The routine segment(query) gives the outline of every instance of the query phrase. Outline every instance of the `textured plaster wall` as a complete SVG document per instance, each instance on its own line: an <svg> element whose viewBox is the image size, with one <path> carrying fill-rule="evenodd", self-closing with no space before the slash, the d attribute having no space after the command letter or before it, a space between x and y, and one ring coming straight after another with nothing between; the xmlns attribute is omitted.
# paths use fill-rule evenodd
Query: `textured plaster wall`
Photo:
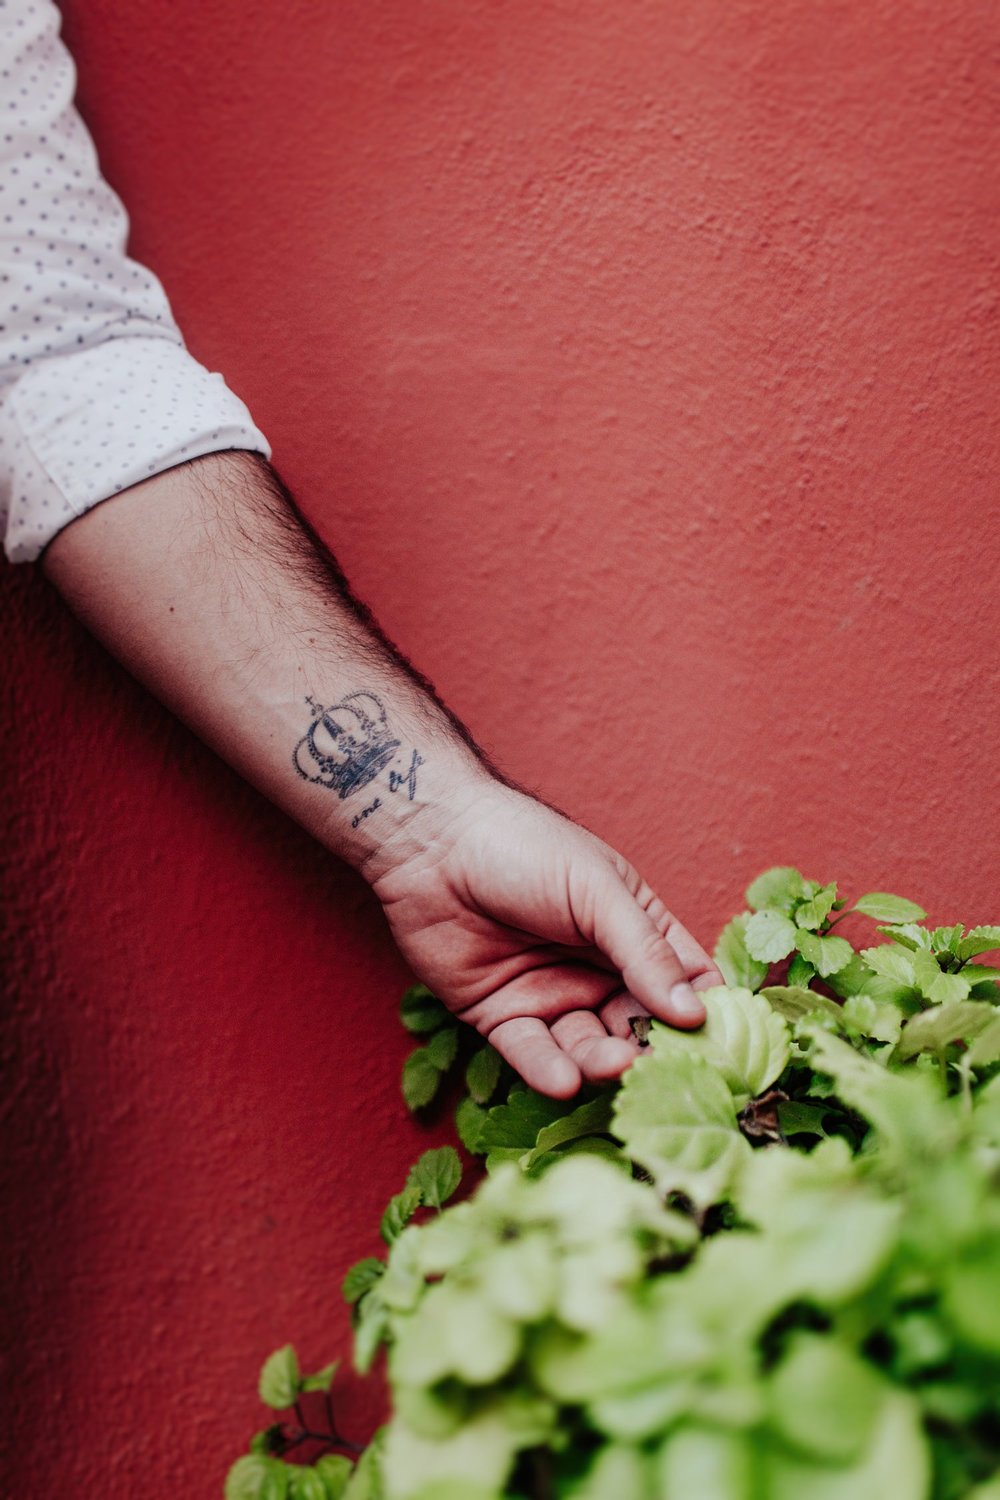
<svg viewBox="0 0 1000 1500"><path fill-rule="evenodd" d="M133 221L132 251L162 276L193 353L227 377L273 440L276 462L385 624L508 769L624 848L708 942L758 868L785 860L859 888L900 886L943 920L1000 918L997 875L998 199L1000 16L979 0L379 0L66 2L66 34L80 65L80 104ZM18 1439L3 1494L215 1496L227 1463L259 1420L254 1384L261 1357L289 1337L316 1363L347 1349L337 1283L351 1258L373 1250L375 1217L424 1138L404 1117L395 1082L406 1045L391 1017L404 974L367 891L190 738L81 632L36 572L5 569L2 681L7 716L8 1060L4 1170L10 1246L6 1428ZM344 1422L363 1430L375 1406L347 1390Z"/></svg>

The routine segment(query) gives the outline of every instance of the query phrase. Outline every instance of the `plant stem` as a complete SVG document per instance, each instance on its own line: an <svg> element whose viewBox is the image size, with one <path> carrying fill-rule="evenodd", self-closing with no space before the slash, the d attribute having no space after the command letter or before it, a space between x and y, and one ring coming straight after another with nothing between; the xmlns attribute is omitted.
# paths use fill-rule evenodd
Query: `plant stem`
<svg viewBox="0 0 1000 1500"><path fill-rule="evenodd" d="M359 1453L363 1451L364 1445L356 1443L342 1436L334 1430L330 1434L313 1432L303 1427L294 1438L283 1446L282 1453L286 1453L308 1441L314 1441L328 1448L342 1448L354 1453Z"/></svg>

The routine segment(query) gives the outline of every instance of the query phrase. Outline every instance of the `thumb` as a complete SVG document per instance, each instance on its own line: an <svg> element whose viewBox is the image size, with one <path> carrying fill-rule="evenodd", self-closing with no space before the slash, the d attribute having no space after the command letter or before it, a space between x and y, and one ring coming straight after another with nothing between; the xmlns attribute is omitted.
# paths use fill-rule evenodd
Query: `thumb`
<svg viewBox="0 0 1000 1500"><path fill-rule="evenodd" d="M691 1029L703 1024L706 1014L704 1006L688 981L684 967L674 949L616 872L609 869L606 877L599 882L593 898L593 942L619 971L628 990L652 1015L676 1027Z"/></svg>

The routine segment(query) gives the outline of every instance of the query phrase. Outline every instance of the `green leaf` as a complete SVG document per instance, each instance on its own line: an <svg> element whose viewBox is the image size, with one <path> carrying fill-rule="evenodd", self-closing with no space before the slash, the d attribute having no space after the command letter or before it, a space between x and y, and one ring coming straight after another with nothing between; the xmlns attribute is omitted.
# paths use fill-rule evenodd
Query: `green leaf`
<svg viewBox="0 0 1000 1500"><path fill-rule="evenodd" d="M596 1450L584 1475L567 1489L560 1492L564 1500L606 1500L612 1496L617 1500L648 1500L652 1495L652 1476L649 1470L649 1458L642 1449L621 1443L611 1442Z"/></svg>
<svg viewBox="0 0 1000 1500"><path fill-rule="evenodd" d="M740 1216L762 1227L764 1235L732 1232L711 1237L686 1275L703 1281L704 1295L724 1304L733 1324L752 1316L751 1332L758 1327L762 1308L767 1322L778 1309L803 1298L822 1308L855 1303L872 1285L898 1247L901 1205L866 1184L844 1138L821 1140L811 1152L779 1148L753 1151L737 1187ZM826 1040L844 1049L846 1045L827 1035ZM871 1065L885 1079L887 1070Z"/></svg>
<svg viewBox="0 0 1000 1500"><path fill-rule="evenodd" d="M706 1059L722 1077L732 1092L737 1109L741 1109L750 1099L762 1093L778 1078L788 1061L790 1042L788 1028L766 999L746 989L717 986L699 993L707 1011L703 1028L693 1032L682 1032L655 1023L650 1037L654 1050L661 1054L682 1050Z"/></svg>
<svg viewBox="0 0 1000 1500"><path fill-rule="evenodd" d="M488 1111L482 1125L480 1136L480 1150L491 1153L499 1149L519 1148L522 1153L534 1147L540 1130L573 1110L573 1101L558 1101L526 1089L514 1088L506 1103L495 1106Z"/></svg>
<svg viewBox="0 0 1000 1500"><path fill-rule="evenodd" d="M402 1090L404 1099L409 1110L413 1112L431 1103L438 1091L442 1080L442 1072L433 1060L427 1047L422 1047L412 1052L405 1062L402 1075Z"/></svg>
<svg viewBox="0 0 1000 1500"><path fill-rule="evenodd" d="M771 1500L887 1500L927 1500L931 1493L931 1467L927 1441L921 1430L921 1409L914 1397L890 1388L886 1393L869 1443L853 1462L842 1464L825 1463L818 1455L801 1453L783 1444L764 1449L765 1469L755 1494ZM830 1413L830 1430L837 1426L834 1408Z"/></svg>
<svg viewBox="0 0 1000 1500"><path fill-rule="evenodd" d="M795 1336L769 1382L770 1422L785 1441L808 1456L833 1463L845 1463L857 1457L869 1444L887 1391L886 1384L873 1367L830 1336L802 1332Z"/></svg>
<svg viewBox="0 0 1000 1500"><path fill-rule="evenodd" d="M289 1467L288 1500L327 1500L327 1491L323 1479L312 1466L297 1465Z"/></svg>
<svg viewBox="0 0 1000 1500"><path fill-rule="evenodd" d="M914 902L885 892L870 892L857 899L853 909L879 921L893 924L918 922L926 917L926 912Z"/></svg>
<svg viewBox="0 0 1000 1500"><path fill-rule="evenodd" d="M939 1054L955 1041L961 1040L968 1041L981 1035L998 1015L997 1011L990 1004L969 1000L960 1000L945 1003L915 1015L906 1022L894 1054L898 1060L904 1061L922 1051Z"/></svg>
<svg viewBox="0 0 1000 1500"><path fill-rule="evenodd" d="M358 1318L354 1331L354 1368L363 1375L368 1372L389 1329L389 1311L379 1297L377 1287L363 1297L357 1305Z"/></svg>
<svg viewBox="0 0 1000 1500"><path fill-rule="evenodd" d="M429 1485L420 1487L418 1491L407 1491L407 1500L502 1500L500 1493L495 1486L487 1484L466 1477L461 1479L452 1478L436 1481ZM522 1492L518 1491L513 1500L524 1500Z"/></svg>
<svg viewBox="0 0 1000 1500"><path fill-rule="evenodd" d="M885 1043L898 1042L905 1016L896 1004L863 993L847 997L842 1007L841 1014L844 1027L849 1033Z"/></svg>
<svg viewBox="0 0 1000 1500"><path fill-rule="evenodd" d="M583 1137L606 1133L610 1130L612 1115L612 1102L609 1095L603 1095L580 1106L539 1131L534 1148L521 1165L527 1171L534 1167L543 1155L557 1147Z"/></svg>
<svg viewBox="0 0 1000 1500"><path fill-rule="evenodd" d="M757 877L747 889L746 898L748 904L755 912L767 908L776 909L787 914L791 912L796 903L809 895L803 878L799 871L790 867L773 867Z"/></svg>
<svg viewBox="0 0 1000 1500"><path fill-rule="evenodd" d="M493 1174L500 1166L513 1164L519 1165L525 1154L524 1149L520 1147L501 1147L490 1150L485 1156L485 1166L487 1174Z"/></svg>
<svg viewBox="0 0 1000 1500"><path fill-rule="evenodd" d="M343 1492L343 1500L385 1500L386 1491L383 1484L382 1465L385 1440L387 1430L384 1426L378 1430L359 1457L348 1483Z"/></svg>
<svg viewBox="0 0 1000 1500"><path fill-rule="evenodd" d="M868 989L873 976L858 953L854 953L848 963L834 974L826 977L827 984L837 995L845 999ZM790 965L788 982L792 983Z"/></svg>
<svg viewBox="0 0 1000 1500"><path fill-rule="evenodd" d="M477 1283L463 1284L451 1276L430 1286L412 1315L399 1321L389 1359L391 1381L423 1386L454 1377L476 1386L489 1385L505 1374L519 1355L523 1338L522 1328L491 1304Z"/></svg>
<svg viewBox="0 0 1000 1500"><path fill-rule="evenodd" d="M796 938L796 946L801 954L816 970L821 977L833 975L847 966L855 954L851 946L845 939L834 936L821 936L805 931L800 931Z"/></svg>
<svg viewBox="0 0 1000 1500"><path fill-rule="evenodd" d="M747 950L752 957L763 963L773 963L787 956L796 946L796 926L786 915L770 910L764 910L753 915L746 924L745 939Z"/></svg>
<svg viewBox="0 0 1000 1500"><path fill-rule="evenodd" d="M906 1015L911 1015L924 1008L924 1002L917 989L909 985L901 985L877 975L869 974L863 993L880 1003L888 1003L893 1005Z"/></svg>
<svg viewBox="0 0 1000 1500"><path fill-rule="evenodd" d="M1000 1355L1000 1236L984 1236L963 1250L957 1258L950 1260L944 1271L943 1303L946 1311L965 1339L975 1347L995 1357Z"/></svg>
<svg viewBox="0 0 1000 1500"><path fill-rule="evenodd" d="M424 1152L410 1171L407 1182L407 1189L419 1192L421 1202L429 1207L440 1208L455 1191L460 1184L462 1173L460 1160L454 1148L449 1145Z"/></svg>
<svg viewBox="0 0 1000 1500"><path fill-rule="evenodd" d="M914 1375L941 1366L952 1355L954 1340L942 1321L938 1308L932 1314L918 1309L905 1311L890 1323L889 1334L893 1348L892 1368L894 1374L908 1379Z"/></svg>
<svg viewBox="0 0 1000 1500"><path fill-rule="evenodd" d="M446 1071L454 1061L457 1053L458 1041L458 1031L457 1026L453 1025L438 1031L431 1039L424 1050L432 1064L442 1073Z"/></svg>
<svg viewBox="0 0 1000 1500"><path fill-rule="evenodd" d="M701 1208L721 1200L727 1195L735 1173L751 1149L738 1130L734 1100L721 1074L704 1058L682 1050L642 1055L627 1071L615 1102L614 1132L624 1143L630 1155L652 1175L660 1192L681 1191Z"/></svg>
<svg viewBox="0 0 1000 1500"><path fill-rule="evenodd" d="M380 1227L381 1236L387 1245L393 1244L421 1204L421 1191L408 1181L403 1190L392 1197L382 1216Z"/></svg>
<svg viewBox="0 0 1000 1500"><path fill-rule="evenodd" d="M369 1296L375 1298L393 1313L412 1311L420 1301L424 1291L424 1276L420 1256L422 1242L418 1232L400 1234L391 1246L385 1273Z"/></svg>
<svg viewBox="0 0 1000 1500"><path fill-rule="evenodd" d="M879 926L878 931L886 935L894 942L901 945L911 951L915 951L919 949L931 949L931 934L926 927L911 923Z"/></svg>
<svg viewBox="0 0 1000 1500"><path fill-rule="evenodd" d="M265 1361L260 1374L258 1389L261 1401L276 1410L285 1410L293 1406L301 1388L299 1365L294 1347L289 1344L276 1351Z"/></svg>
<svg viewBox="0 0 1000 1500"><path fill-rule="evenodd" d="M455 1111L455 1125L461 1143L470 1154L481 1154L483 1150L481 1140L483 1123L486 1118L487 1111L469 1096L461 1100Z"/></svg>
<svg viewBox="0 0 1000 1500"><path fill-rule="evenodd" d="M830 914L837 896L837 883L833 882L823 888L808 901L800 904L795 911L795 923L800 928L814 930L818 929Z"/></svg>
<svg viewBox="0 0 1000 1500"><path fill-rule="evenodd" d="M944 926L934 929L931 935L931 945L934 952L954 954L964 929L960 923L952 926Z"/></svg>
<svg viewBox="0 0 1000 1500"><path fill-rule="evenodd" d="M753 1447L747 1434L705 1424L692 1422L682 1424L669 1433L659 1453L655 1495L676 1500L729 1500L755 1500L762 1494L755 1479L756 1464ZM771 1492L767 1491L767 1500L773 1500Z"/></svg>
<svg viewBox="0 0 1000 1500"><path fill-rule="evenodd" d="M382 1261L372 1256L358 1261L347 1272L342 1283L342 1294L345 1302L353 1305L367 1292L384 1273L385 1267Z"/></svg>
<svg viewBox="0 0 1000 1500"><path fill-rule="evenodd" d="M538 1412L533 1421L516 1410L516 1400L526 1412L530 1404L526 1394L516 1398L485 1400L455 1433L439 1440L417 1434L397 1419L389 1425L382 1462L386 1494L394 1500L500 1500L518 1451L539 1445L551 1436L552 1423L548 1408L535 1401Z"/></svg>
<svg viewBox="0 0 1000 1500"><path fill-rule="evenodd" d="M522 1323L534 1323L544 1319L552 1311L556 1286L557 1268L556 1250L548 1236L537 1233L530 1233L495 1246L485 1258L482 1268L482 1293L501 1314Z"/></svg>
<svg viewBox="0 0 1000 1500"><path fill-rule="evenodd" d="M744 912L731 920L722 930L713 955L727 983L757 990L767 975L769 965L753 958L746 949L746 928L751 916L750 912Z"/></svg>
<svg viewBox="0 0 1000 1500"><path fill-rule="evenodd" d="M394 1415L398 1416L408 1428L423 1436L437 1439L446 1438L459 1430L473 1406L474 1398L469 1390L453 1382L432 1387L397 1384L393 1392Z"/></svg>
<svg viewBox="0 0 1000 1500"><path fill-rule="evenodd" d="M348 1482L354 1470L354 1463L345 1456L328 1454L319 1458L315 1465L315 1469L322 1479L327 1500L342 1500Z"/></svg>
<svg viewBox="0 0 1000 1500"><path fill-rule="evenodd" d="M839 1024L841 1016L841 1007L827 996L800 986L768 986L760 992L774 1010L787 1021L796 1024L807 1016L814 1015L825 1016Z"/></svg>
<svg viewBox="0 0 1000 1500"><path fill-rule="evenodd" d="M892 942L861 950L860 957L871 972L901 986L913 986L915 982L914 965L914 954L898 947Z"/></svg>
<svg viewBox="0 0 1000 1500"><path fill-rule="evenodd" d="M288 1467L281 1461L264 1455L252 1454L237 1459L228 1472L224 1489L225 1500L285 1500L288 1486Z"/></svg>
<svg viewBox="0 0 1000 1500"><path fill-rule="evenodd" d="M967 998L971 986L969 980L958 974L943 973L932 953L921 950L914 953L911 960L915 983L923 995L935 1005Z"/></svg>
<svg viewBox="0 0 1000 1500"><path fill-rule="evenodd" d="M480 1105L486 1105L496 1089L500 1076L502 1061L500 1055L492 1046L486 1045L474 1054L468 1064L465 1076L466 1086L473 1100Z"/></svg>
<svg viewBox="0 0 1000 1500"><path fill-rule="evenodd" d="M787 973L787 984L791 987L807 988L810 983L815 976L815 968L804 959L800 953L796 952L792 958Z"/></svg>
<svg viewBox="0 0 1000 1500"><path fill-rule="evenodd" d="M562 1145L538 1154L532 1152L529 1160L521 1156L518 1160L526 1174L533 1178L540 1176L551 1166L571 1155L587 1155L601 1157L631 1178L633 1174L631 1161L625 1152L612 1141L602 1136L585 1135L576 1138Z"/></svg>
<svg viewBox="0 0 1000 1500"><path fill-rule="evenodd" d="M326 1365L319 1371L304 1377L301 1387L302 1392L311 1392L318 1391L329 1392L336 1371L339 1366L339 1360L335 1360Z"/></svg>
<svg viewBox="0 0 1000 1500"><path fill-rule="evenodd" d="M439 1027L452 1020L451 1014L439 999L435 997L424 984L416 984L405 991L400 1003L400 1016L404 1026L413 1034L422 1035L436 1031Z"/></svg>
<svg viewBox="0 0 1000 1500"><path fill-rule="evenodd" d="M957 956L962 960L974 957L981 953L1000 950L1000 926L978 926L969 930L957 945Z"/></svg>
<svg viewBox="0 0 1000 1500"><path fill-rule="evenodd" d="M823 1122L831 1112L830 1106L797 1100L789 1100L778 1103L778 1119L780 1130L785 1137L790 1139L797 1135L808 1135L824 1138L828 1135Z"/></svg>
<svg viewBox="0 0 1000 1500"><path fill-rule="evenodd" d="M972 986L986 982L996 983L1000 978L1000 969L992 965L980 965L964 963L960 971L961 976Z"/></svg>
<svg viewBox="0 0 1000 1500"><path fill-rule="evenodd" d="M940 1096L937 1080L917 1073L893 1073L828 1032L811 1028L813 1068L834 1078L838 1098L864 1116L878 1131L886 1158L905 1163L911 1171L918 1170L922 1151L931 1157L947 1153L955 1135L954 1118L950 1108Z"/></svg>
<svg viewBox="0 0 1000 1500"><path fill-rule="evenodd" d="M995 1018L991 1023L975 1040L969 1049L968 1058L969 1065L974 1068L986 1067L1000 1061L1000 1017L994 1009Z"/></svg>

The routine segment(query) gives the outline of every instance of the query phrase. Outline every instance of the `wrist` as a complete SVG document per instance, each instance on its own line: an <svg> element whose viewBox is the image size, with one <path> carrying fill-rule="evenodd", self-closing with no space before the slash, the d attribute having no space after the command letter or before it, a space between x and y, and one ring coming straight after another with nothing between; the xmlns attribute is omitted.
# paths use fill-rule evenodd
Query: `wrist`
<svg viewBox="0 0 1000 1500"><path fill-rule="evenodd" d="M368 884L375 887L400 869L435 862L454 837L454 830L498 783L473 755L449 746L423 743L419 751L404 742L395 759L369 784L331 807L322 841L354 867Z"/></svg>

